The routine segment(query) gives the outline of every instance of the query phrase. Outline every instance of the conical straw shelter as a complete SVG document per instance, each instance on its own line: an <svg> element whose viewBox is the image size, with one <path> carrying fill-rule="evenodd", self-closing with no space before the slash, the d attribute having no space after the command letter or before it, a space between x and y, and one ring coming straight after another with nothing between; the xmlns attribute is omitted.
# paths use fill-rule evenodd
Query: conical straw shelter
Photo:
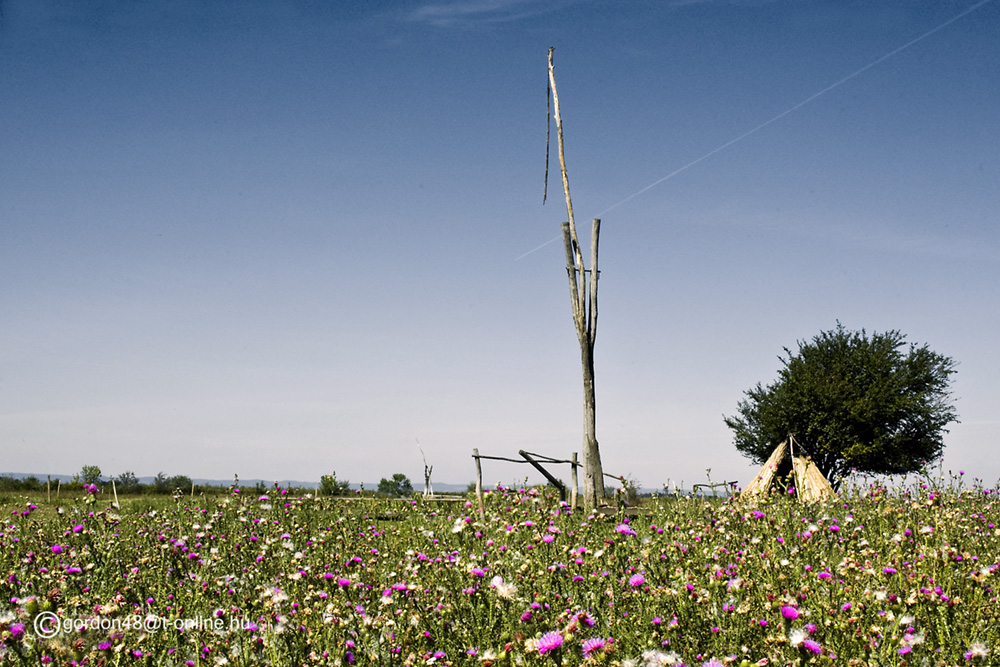
<svg viewBox="0 0 1000 667"><path fill-rule="evenodd" d="M822 501L836 498L836 494L829 482L812 461L804 456L795 454L794 450L796 443L790 435L789 438L776 447L755 478L741 491L741 497L749 498L765 494L773 488L776 480L792 475L796 494L801 499L807 501Z"/></svg>

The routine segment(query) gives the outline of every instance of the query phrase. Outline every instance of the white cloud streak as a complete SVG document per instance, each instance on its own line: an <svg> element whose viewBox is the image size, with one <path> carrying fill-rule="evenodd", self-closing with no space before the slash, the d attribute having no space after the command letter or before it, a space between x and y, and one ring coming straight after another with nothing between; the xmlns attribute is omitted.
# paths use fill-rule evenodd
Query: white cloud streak
<svg viewBox="0 0 1000 667"><path fill-rule="evenodd" d="M410 14L410 19L417 22L423 22L439 27L450 27L514 21L552 11L564 6L564 2L540 3L534 0L455 0L450 2L432 2L423 5Z"/></svg>

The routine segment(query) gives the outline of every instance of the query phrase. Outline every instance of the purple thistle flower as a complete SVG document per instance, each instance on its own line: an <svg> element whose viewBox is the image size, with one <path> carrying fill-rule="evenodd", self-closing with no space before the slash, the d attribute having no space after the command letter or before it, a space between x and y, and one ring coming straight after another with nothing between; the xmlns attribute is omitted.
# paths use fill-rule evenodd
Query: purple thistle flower
<svg viewBox="0 0 1000 667"><path fill-rule="evenodd" d="M886 567L881 571L886 574L893 574L898 573L896 569L892 567Z"/></svg>
<svg viewBox="0 0 1000 667"><path fill-rule="evenodd" d="M563 644L563 638L561 634L557 632L548 632L541 637L538 641L538 651L540 655L544 655L549 652L557 649Z"/></svg>
<svg viewBox="0 0 1000 667"><path fill-rule="evenodd" d="M822 654L822 649L819 643L814 640L810 639L805 639L802 644L803 648L817 655Z"/></svg>
<svg viewBox="0 0 1000 667"><path fill-rule="evenodd" d="M24 637L25 633L25 627L23 623L15 623L9 627L10 636L12 640L16 641L20 641Z"/></svg>
<svg viewBox="0 0 1000 667"><path fill-rule="evenodd" d="M635 587L641 586L645 583L645 579L643 575L638 573L631 576L628 582L630 586Z"/></svg>
<svg viewBox="0 0 1000 667"><path fill-rule="evenodd" d="M606 643L604 639L600 637L593 637L583 642L582 647L583 656L588 657L593 652L604 647Z"/></svg>
<svg viewBox="0 0 1000 667"><path fill-rule="evenodd" d="M58 544L56 544L51 547L52 554L61 554L63 550L62 546Z"/></svg>
<svg viewBox="0 0 1000 667"><path fill-rule="evenodd" d="M615 531L620 534L634 536L637 534L627 523L622 523L616 526Z"/></svg>
<svg viewBox="0 0 1000 667"><path fill-rule="evenodd" d="M781 613L784 618L788 620L797 620L800 615L799 611L795 607L788 605L781 607Z"/></svg>

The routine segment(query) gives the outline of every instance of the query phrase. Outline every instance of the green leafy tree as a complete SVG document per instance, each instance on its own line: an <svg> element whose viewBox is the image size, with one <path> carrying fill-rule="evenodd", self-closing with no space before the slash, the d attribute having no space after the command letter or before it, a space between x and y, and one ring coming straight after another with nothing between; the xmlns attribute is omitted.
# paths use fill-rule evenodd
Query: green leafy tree
<svg viewBox="0 0 1000 667"><path fill-rule="evenodd" d="M853 470L882 474L900 474L920 470L924 464L940 458L944 447L943 436L949 423L958 421L948 390L955 363L952 359L911 343L904 353L905 336L896 330L882 333L849 332L838 322L836 329L823 332L806 343L799 341L797 355L785 348L778 380L764 388L759 382L738 405L739 417L723 417L727 426L733 430L737 450L761 465L790 433L835 487Z"/></svg>
<svg viewBox="0 0 1000 667"><path fill-rule="evenodd" d="M116 479L116 489L122 493L138 493L141 489L139 480L134 473L130 471L127 471L120 474Z"/></svg>
<svg viewBox="0 0 1000 667"><path fill-rule="evenodd" d="M185 494L189 493L192 487L192 481L190 477L185 475L177 475L167 479L167 486L169 493L179 489Z"/></svg>
<svg viewBox="0 0 1000 667"><path fill-rule="evenodd" d="M103 484L101 468L97 466L87 465L83 466L79 475L79 479L82 484L102 485Z"/></svg>
<svg viewBox="0 0 1000 667"><path fill-rule="evenodd" d="M335 471L332 475L325 475L321 476L319 490L322 495L329 496L341 496L349 493L349 481L345 480L337 480Z"/></svg>
<svg viewBox="0 0 1000 667"><path fill-rule="evenodd" d="M384 478L380 480L378 488L378 493L394 497L406 497L413 494L413 489L412 484L406 475L400 473L396 473L391 480Z"/></svg>
<svg viewBox="0 0 1000 667"><path fill-rule="evenodd" d="M28 476L21 479L22 488L26 491L39 491L43 489L43 485L37 477L33 476Z"/></svg>
<svg viewBox="0 0 1000 667"><path fill-rule="evenodd" d="M173 490L169 485L170 481L167 477L164 472L160 471L154 478L152 485L152 491L156 494L164 494L169 493Z"/></svg>

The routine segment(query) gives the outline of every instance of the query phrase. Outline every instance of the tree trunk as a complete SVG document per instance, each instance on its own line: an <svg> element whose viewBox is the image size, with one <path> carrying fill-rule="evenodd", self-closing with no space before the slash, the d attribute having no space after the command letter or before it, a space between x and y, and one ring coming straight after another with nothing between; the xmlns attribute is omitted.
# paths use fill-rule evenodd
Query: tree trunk
<svg viewBox="0 0 1000 667"><path fill-rule="evenodd" d="M598 251L600 219L593 219L591 242L591 261L589 287L589 299L587 273L576 231L565 159L561 114L554 76L553 49L549 48L549 81L556 125L560 166L566 203L568 220L562 226L573 317L580 345L583 370L584 408L583 462L584 472L584 507L591 510L604 500L603 469L596 434L596 407L594 383L594 358L593 354L597 323Z"/></svg>
<svg viewBox="0 0 1000 667"><path fill-rule="evenodd" d="M603 468L596 433L596 401L594 380L593 347L581 345L582 351L584 401L583 465L584 471L584 505L588 510L596 507L604 498Z"/></svg>

